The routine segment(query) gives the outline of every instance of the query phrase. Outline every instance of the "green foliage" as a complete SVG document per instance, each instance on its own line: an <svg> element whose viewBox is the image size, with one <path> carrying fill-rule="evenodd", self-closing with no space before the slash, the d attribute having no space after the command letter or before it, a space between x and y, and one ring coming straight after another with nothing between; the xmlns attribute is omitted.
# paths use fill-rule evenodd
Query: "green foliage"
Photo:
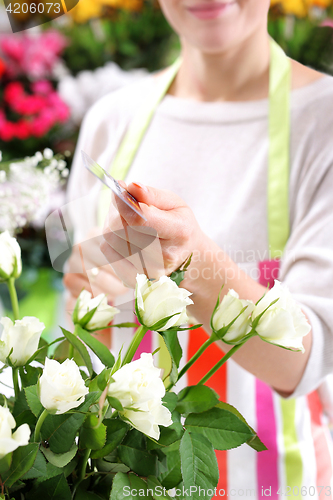
<svg viewBox="0 0 333 500"><path fill-rule="evenodd" d="M50 448L41 447L41 451L48 461L50 463L53 465L58 468L62 468L66 466L75 456L77 452L78 448L78 446L74 443L68 452L64 453L58 454L53 453Z"/></svg>
<svg viewBox="0 0 333 500"><path fill-rule="evenodd" d="M109 61L113 61L126 70L137 68L146 68L150 71L154 71L163 67L169 63L170 52L179 50L179 44L178 39L164 17L156 2L150 0L146 0L141 11L133 12L124 10L112 11L112 15L108 18L107 13L94 24L88 24L73 25L63 29L64 33L69 36L72 42L64 51L63 58L73 74L76 74L83 69L92 70L103 65Z"/></svg>
<svg viewBox="0 0 333 500"><path fill-rule="evenodd" d="M103 423L99 423L98 419L96 415L91 414L86 417L86 419L80 431L80 448L88 448L94 450L98 450L104 447L106 440L106 434L107 430L105 425Z"/></svg>
<svg viewBox="0 0 333 500"><path fill-rule="evenodd" d="M42 411L43 409L42 403L41 405L37 392L37 385L33 385L35 386L26 387L24 390L26 399L28 403L30 409L37 418Z"/></svg>
<svg viewBox="0 0 333 500"><path fill-rule="evenodd" d="M12 463L10 469L6 472L2 474L2 481L5 486L9 488L17 481L21 478L31 469L34 464L37 455L38 449L38 443L31 443L26 446L20 447L16 449L13 453L12 459Z"/></svg>
<svg viewBox="0 0 333 500"><path fill-rule="evenodd" d="M192 413L203 412L215 406L219 401L219 397L217 393L212 389L206 386L202 385L203 386L193 386L184 388L178 395L178 403L175 409L180 413L185 413L183 414Z"/></svg>
<svg viewBox="0 0 333 500"><path fill-rule="evenodd" d="M72 500L71 492L68 484L64 475L62 473L39 483L36 483L36 487L29 493L28 500L32 499L31 500L39 498L44 500Z"/></svg>
<svg viewBox="0 0 333 500"><path fill-rule="evenodd" d="M254 431L236 409L225 403L219 401L219 395L209 387L202 385L186 387L178 394L167 392L161 401L159 396L155 402L151 395L143 403L152 404L155 411L161 402L171 413L172 424L167 427L159 425L159 437L158 441L133 428L122 413L124 409L120 401L107 395L107 387L114 382L113 375L122 365L121 351L116 361L107 348L82 328L76 326L75 333L62 329L66 340L59 345L54 354L55 358L67 359L69 342L74 348L74 355L88 368L80 371L89 390L82 405L59 415L47 413L39 400L38 379L43 370L29 365L20 368L21 390L16 386L15 398L7 400L17 425L28 424L31 432L30 443L15 450L0 460L0 472L5 491L12 500L40 498L58 500L120 500L141 497L153 500L171 500L165 489L181 487L189 491L192 499L199 500L199 489L214 490L218 481L218 471L215 450L231 449L246 443L257 451L266 449ZM177 381L182 352L176 330L171 329L161 333L172 359L171 381ZM149 375L134 371L134 378L128 380L132 400L140 403L140 389L149 386ZM86 345L94 351L105 367L98 376L94 371ZM31 359L38 359L43 363L46 353L50 346L43 341L38 351ZM139 327L132 346L142 338L143 328ZM123 359L133 354L135 349L129 348ZM0 402L6 407L7 401L3 396ZM72 385L70 380L69 387L64 387L64 394ZM124 390L127 395L127 384L124 380ZM139 407L132 411L147 411Z"/></svg>
<svg viewBox="0 0 333 500"><path fill-rule="evenodd" d="M213 446L209 440L202 435L186 431L181 441L180 446L181 467L183 479L184 488L190 490L192 500L200 499L199 486L205 490L214 489L217 485L219 475L217 461ZM198 489L195 491L190 489L194 487Z"/></svg>
<svg viewBox="0 0 333 500"><path fill-rule="evenodd" d="M66 453L71 449L76 435L86 418L86 413L91 405L96 401L96 393L89 393L86 397L85 402L81 405L72 413L67 413L60 415L48 415L45 420L41 428L41 433L44 440L48 442L51 450L55 453Z"/></svg>
<svg viewBox="0 0 333 500"><path fill-rule="evenodd" d="M121 443L129 429L129 425L121 420L115 419L108 419L103 422L106 427L106 437L105 446L97 451L93 451L91 455L92 458L100 458L104 457L108 455Z"/></svg>
<svg viewBox="0 0 333 500"><path fill-rule="evenodd" d="M76 325L76 333L85 344L92 350L105 366L107 368L111 368L114 364L115 360L114 357L108 348L97 339L88 332L82 328L78 325Z"/></svg>
<svg viewBox="0 0 333 500"><path fill-rule="evenodd" d="M127 475L123 473L117 473L114 480L110 500L137 500L138 496L141 498L152 498L147 491L147 483L137 476L131 473ZM137 493L134 495L134 491Z"/></svg>
<svg viewBox="0 0 333 500"><path fill-rule="evenodd" d="M286 52L288 56L307 66L325 73L333 75L333 31L331 27L325 26L320 26L320 22L308 17L300 19L282 16L276 16L273 11L269 18L268 28L270 34Z"/></svg>
<svg viewBox="0 0 333 500"><path fill-rule="evenodd" d="M165 332L159 332L163 339L169 352L171 358L172 366L169 376L171 382L174 383L178 380L178 369L179 365L182 355L182 350L177 335L177 331L167 331Z"/></svg>
<svg viewBox="0 0 333 500"><path fill-rule="evenodd" d="M235 448L246 442L254 436L252 429L232 412L228 410L216 407L202 413L192 413L187 417L184 425L188 431L202 434L214 444L215 449L224 450Z"/></svg>
<svg viewBox="0 0 333 500"><path fill-rule="evenodd" d="M90 376L91 376L93 371L92 366L91 360L86 347L85 346L77 337L70 332L63 328L61 328L61 329L63 333L66 338L74 348L78 351L82 358L88 370Z"/></svg>

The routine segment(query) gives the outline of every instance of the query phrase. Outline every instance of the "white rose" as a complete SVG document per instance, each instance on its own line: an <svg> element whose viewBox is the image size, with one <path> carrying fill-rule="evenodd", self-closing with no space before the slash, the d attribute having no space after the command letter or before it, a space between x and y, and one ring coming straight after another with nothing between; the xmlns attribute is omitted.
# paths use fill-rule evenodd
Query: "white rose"
<svg viewBox="0 0 333 500"><path fill-rule="evenodd" d="M77 300L73 315L73 324L79 324L87 330L94 330L108 326L116 314L120 312L117 308L108 305L106 294L101 294L92 299L92 294L84 289L80 294ZM97 309L90 320L87 323L84 319L85 315L97 307Z"/></svg>
<svg viewBox="0 0 333 500"><path fill-rule="evenodd" d="M14 324L8 317L3 317L0 322L4 326L0 342L0 361L6 364L6 359L12 348L13 350L10 356L10 360L14 366L23 366L38 348L40 337L45 325L36 318L34 317L25 317L21 320L16 320Z"/></svg>
<svg viewBox="0 0 333 500"><path fill-rule="evenodd" d="M43 373L39 380L38 385L39 398L42 405L49 413L58 414L62 414L72 409L77 407L83 403L85 395L89 392L80 373L79 368L73 360L67 359L61 364L55 360L51 360L46 358Z"/></svg>
<svg viewBox="0 0 333 500"><path fill-rule="evenodd" d="M237 316L239 316L235 322L231 326L223 338L223 340L230 342L237 342L243 339L251 330L251 322L250 315L254 308L254 304L250 301L239 299L239 295L232 288L223 298L221 303L216 310L212 319L212 324L215 331L217 331L231 323ZM242 309L247 306L244 312L241 314Z"/></svg>
<svg viewBox="0 0 333 500"><path fill-rule="evenodd" d="M149 328L161 320L174 314L177 314L169 319L165 325L158 330L164 331L172 327L179 326L186 323L189 319L186 312L186 306L194 303L189 297L192 294L184 288L179 288L176 283L166 276L162 276L158 281L150 282L144 274L136 276L136 303L139 314L139 321L145 326Z"/></svg>
<svg viewBox="0 0 333 500"><path fill-rule="evenodd" d="M279 346L304 352L304 348L302 342L302 338L309 333L311 327L300 307L293 298L289 290L278 281L276 279L274 286L260 301L253 311L252 316L252 322L275 300L279 300L274 304L264 313L256 327L256 331L261 338L271 343Z"/></svg>
<svg viewBox="0 0 333 500"><path fill-rule="evenodd" d="M14 418L10 412L8 408L0 407L0 459L9 453L21 446L25 446L29 443L30 435L30 429L28 424L22 424L12 435L12 429L16 428L16 423Z"/></svg>
<svg viewBox="0 0 333 500"><path fill-rule="evenodd" d="M16 239L10 236L9 232L6 231L0 234L0 281L6 281L10 278L16 278L20 276L22 269L21 254L21 250L19 245Z"/></svg>
<svg viewBox="0 0 333 500"><path fill-rule="evenodd" d="M167 408L162 405L162 398L165 394L165 388L160 376L161 370L154 366L152 354L146 353L142 353L140 359L125 365L112 375L114 381L109 385L108 392L109 396L117 398L121 403L125 410L119 413L131 422L133 427L151 437L158 440L160 435L159 425L168 426L172 424L171 414Z"/></svg>

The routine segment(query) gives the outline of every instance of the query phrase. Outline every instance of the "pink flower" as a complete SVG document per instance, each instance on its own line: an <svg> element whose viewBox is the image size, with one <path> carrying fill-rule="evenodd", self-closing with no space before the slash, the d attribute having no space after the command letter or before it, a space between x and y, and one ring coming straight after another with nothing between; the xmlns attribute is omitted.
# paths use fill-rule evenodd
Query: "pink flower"
<svg viewBox="0 0 333 500"><path fill-rule="evenodd" d="M28 121L21 119L16 123L15 132L17 138L21 140L24 140L31 136L30 125Z"/></svg>
<svg viewBox="0 0 333 500"><path fill-rule="evenodd" d="M54 66L59 61L59 56L67 44L66 38L61 34L54 30L49 30L37 35L26 34L4 35L0 37L0 48L6 59L6 73L12 78L23 74L32 79L41 79L50 75Z"/></svg>
<svg viewBox="0 0 333 500"><path fill-rule="evenodd" d="M4 100L10 105L15 104L15 100L16 101L23 98L24 96L24 90L23 85L19 82L10 82L6 87L4 91Z"/></svg>
<svg viewBox="0 0 333 500"><path fill-rule="evenodd" d="M8 121L5 121L0 128L0 138L5 141L9 141L15 138L15 128L14 124Z"/></svg>
<svg viewBox="0 0 333 500"><path fill-rule="evenodd" d="M328 18L321 23L321 27L328 27L333 28L333 19Z"/></svg>
<svg viewBox="0 0 333 500"><path fill-rule="evenodd" d="M50 82L46 80L41 80L39 81L33 82L31 86L33 92L39 94L47 95L51 93L53 90L53 88Z"/></svg>

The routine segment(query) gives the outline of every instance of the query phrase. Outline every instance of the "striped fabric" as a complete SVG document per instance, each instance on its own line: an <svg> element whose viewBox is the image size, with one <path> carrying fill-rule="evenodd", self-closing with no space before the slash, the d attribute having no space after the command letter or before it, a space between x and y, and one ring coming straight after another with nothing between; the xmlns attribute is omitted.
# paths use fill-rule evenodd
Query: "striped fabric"
<svg viewBox="0 0 333 500"><path fill-rule="evenodd" d="M316 391L306 396L295 399L283 399L267 385L247 372L231 359L206 383L219 394L221 401L225 401L237 408L256 431L269 450L258 453L246 445L233 450L216 452L220 475L216 498L228 497L262 499L268 497L275 500L285 497L332 500L332 439L324 421L320 399ZM177 391L187 385L195 385L223 355L222 350L213 343L190 369L177 386ZM183 352L183 363L190 359L207 338L207 333L200 327L196 330L179 334ZM158 347L162 347L159 353L159 364L167 374L170 363L167 352L158 335L148 331L134 359L139 357L142 352L152 352ZM259 262L260 284L272 286L278 275L278 261Z"/></svg>

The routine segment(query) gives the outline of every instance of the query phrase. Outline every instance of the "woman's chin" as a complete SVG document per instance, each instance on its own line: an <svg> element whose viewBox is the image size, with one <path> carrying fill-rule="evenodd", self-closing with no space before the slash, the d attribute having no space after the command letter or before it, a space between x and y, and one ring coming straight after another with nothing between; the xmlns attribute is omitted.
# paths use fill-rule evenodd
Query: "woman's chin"
<svg viewBox="0 0 333 500"><path fill-rule="evenodd" d="M187 38L188 39L182 38L182 42L183 46L188 45L200 50L203 53L207 54L216 55L226 53L230 50L234 48L239 42L240 37L235 35L235 31L229 30L221 31L216 31L212 30L209 34L206 30L201 32L197 33L195 37Z"/></svg>

